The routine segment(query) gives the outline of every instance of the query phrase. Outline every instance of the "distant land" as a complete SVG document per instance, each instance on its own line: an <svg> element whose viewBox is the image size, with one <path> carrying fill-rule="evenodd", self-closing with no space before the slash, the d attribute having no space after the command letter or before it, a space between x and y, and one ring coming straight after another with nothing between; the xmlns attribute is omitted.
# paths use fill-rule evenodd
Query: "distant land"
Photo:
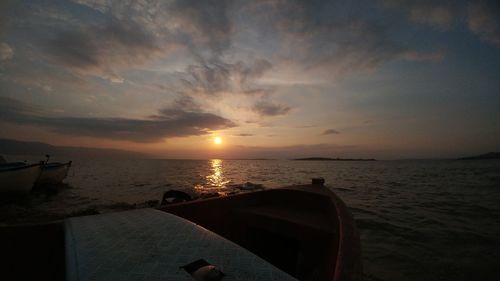
<svg viewBox="0 0 500 281"><path fill-rule="evenodd" d="M458 160L476 160L493 159L500 159L500 152L490 152L488 153L487 153L475 156L458 158Z"/></svg>
<svg viewBox="0 0 500 281"><path fill-rule="evenodd" d="M269 158L228 158L226 159L223 160L275 160L277 159Z"/></svg>
<svg viewBox="0 0 500 281"><path fill-rule="evenodd" d="M306 161L378 161L375 159L364 159L358 158L360 159L344 158L334 158L316 157L309 157L307 158L299 158L293 159L291 160Z"/></svg>
<svg viewBox="0 0 500 281"><path fill-rule="evenodd" d="M142 153L123 150L98 148L62 146L56 146L40 142L29 142L10 139L0 139L0 154L5 155L43 155L48 154L52 156L62 156L85 157L99 157L122 158L145 158L149 156Z"/></svg>

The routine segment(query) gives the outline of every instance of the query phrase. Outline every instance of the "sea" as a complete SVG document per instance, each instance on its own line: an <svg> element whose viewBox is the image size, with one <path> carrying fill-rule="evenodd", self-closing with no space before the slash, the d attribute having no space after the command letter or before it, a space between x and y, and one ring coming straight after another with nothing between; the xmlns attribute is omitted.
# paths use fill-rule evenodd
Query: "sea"
<svg viewBox="0 0 500 281"><path fill-rule="evenodd" d="M310 183L312 177L324 177L327 186L342 198L353 214L361 237L363 257L364 280L383 281L462 280L500 280L500 160L412 160L352 162L333 161L253 160L170 160L148 159L141 160L107 159L73 159L73 164L64 185L47 191L35 191L31 195L19 199L3 198L0 203L0 223L10 223L42 221L69 216L118 211L123 209L153 206L161 199L163 193L170 189L183 190L195 196L223 196L241 191L239 187L246 182L261 184L266 188L276 188L289 185Z"/></svg>

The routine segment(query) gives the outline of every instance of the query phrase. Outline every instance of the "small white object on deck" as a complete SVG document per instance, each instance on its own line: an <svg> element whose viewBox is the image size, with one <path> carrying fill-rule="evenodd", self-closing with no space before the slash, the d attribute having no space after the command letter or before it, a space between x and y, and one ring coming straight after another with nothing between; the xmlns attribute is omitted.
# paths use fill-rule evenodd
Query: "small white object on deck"
<svg viewBox="0 0 500 281"><path fill-rule="evenodd" d="M245 249L230 241L204 228L182 218L155 209L141 209L129 211L112 213L93 216L76 217L67 219L65 223L66 233L66 252L67 280L168 280L172 281L193 280L191 276L180 267L199 259L204 259L214 265L226 275L222 281L242 280L297 280Z"/></svg>

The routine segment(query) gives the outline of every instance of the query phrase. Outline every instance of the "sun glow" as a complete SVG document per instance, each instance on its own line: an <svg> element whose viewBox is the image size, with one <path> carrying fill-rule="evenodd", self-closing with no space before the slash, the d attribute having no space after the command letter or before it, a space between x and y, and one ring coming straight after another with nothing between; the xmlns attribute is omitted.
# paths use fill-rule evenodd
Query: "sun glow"
<svg viewBox="0 0 500 281"><path fill-rule="evenodd" d="M219 145L223 142L222 141L221 137L214 137L213 141L215 143L213 144Z"/></svg>

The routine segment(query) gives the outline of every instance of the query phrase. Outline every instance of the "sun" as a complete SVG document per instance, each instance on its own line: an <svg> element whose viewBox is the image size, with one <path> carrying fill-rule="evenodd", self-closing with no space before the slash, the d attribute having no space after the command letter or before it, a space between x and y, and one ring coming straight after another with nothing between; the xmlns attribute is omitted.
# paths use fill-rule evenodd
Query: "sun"
<svg viewBox="0 0 500 281"><path fill-rule="evenodd" d="M213 141L215 143L213 144L219 145L223 142L222 141L221 137L214 137Z"/></svg>

